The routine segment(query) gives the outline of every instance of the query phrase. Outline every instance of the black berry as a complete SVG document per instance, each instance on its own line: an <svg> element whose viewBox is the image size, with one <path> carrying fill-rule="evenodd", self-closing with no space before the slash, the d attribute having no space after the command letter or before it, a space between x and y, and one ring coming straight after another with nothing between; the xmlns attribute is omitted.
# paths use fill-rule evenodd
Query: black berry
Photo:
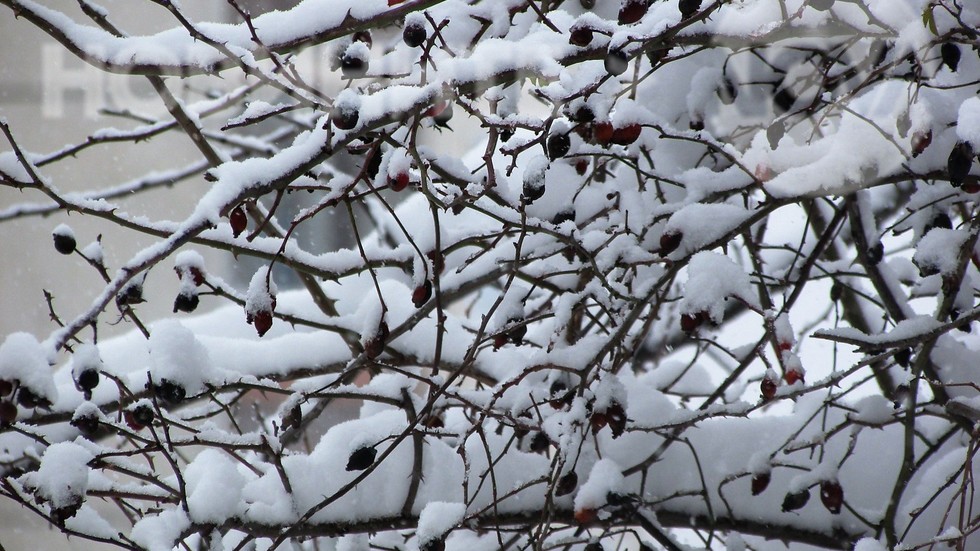
<svg viewBox="0 0 980 551"><path fill-rule="evenodd" d="M180 292L174 301L173 312L193 312L199 304L199 298L197 293L189 292Z"/></svg>
<svg viewBox="0 0 980 551"><path fill-rule="evenodd" d="M402 35L403 40L409 47L419 47L425 42L427 35L424 25L419 22L413 22L404 27Z"/></svg>
<svg viewBox="0 0 980 551"><path fill-rule="evenodd" d="M604 62L605 69L610 75L617 76L622 74L628 69L629 57L621 50L610 50L605 57Z"/></svg>
<svg viewBox="0 0 980 551"><path fill-rule="evenodd" d="M361 471L370 467L374 462L378 451L373 447L362 447L352 452L346 465L346 471Z"/></svg>
<svg viewBox="0 0 980 551"><path fill-rule="evenodd" d="M784 498L782 505L782 511L784 512L795 511L805 506L809 499L809 491L805 489L799 492L787 494Z"/></svg>

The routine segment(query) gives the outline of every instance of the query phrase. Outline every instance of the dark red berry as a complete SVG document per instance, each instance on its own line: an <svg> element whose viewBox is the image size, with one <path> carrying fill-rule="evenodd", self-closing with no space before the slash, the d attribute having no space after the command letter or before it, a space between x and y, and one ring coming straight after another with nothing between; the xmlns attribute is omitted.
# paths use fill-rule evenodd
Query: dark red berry
<svg viewBox="0 0 980 551"><path fill-rule="evenodd" d="M357 124L359 117L357 109L347 107L349 108L335 108L330 119L335 127L341 130L349 130L354 128Z"/></svg>
<svg viewBox="0 0 980 551"><path fill-rule="evenodd" d="M573 470L560 477L555 486L555 496L561 496L570 494L575 491L578 485L578 477L574 470Z"/></svg>
<svg viewBox="0 0 980 551"><path fill-rule="evenodd" d="M823 504L829 512L836 515L840 513L843 503L843 490L839 483L835 481L822 481L820 488L820 496Z"/></svg>
<svg viewBox="0 0 980 551"><path fill-rule="evenodd" d="M403 191L408 185L410 180L408 172L399 172L393 177L389 177L388 183L391 190L397 192Z"/></svg>
<svg viewBox="0 0 980 551"><path fill-rule="evenodd" d="M794 369L790 369L784 373L784 379L788 385L792 385L799 381L801 382L805 382L805 377L803 373L799 371Z"/></svg>
<svg viewBox="0 0 980 551"><path fill-rule="evenodd" d="M954 186L958 187L962 185L969 173L973 163L974 153L971 146L968 142L961 141L954 146L948 158L947 167L950 181Z"/></svg>
<svg viewBox="0 0 980 551"><path fill-rule="evenodd" d="M799 492L787 494L784 498L782 505L782 511L785 512L795 511L805 506L809 499L809 491L805 489Z"/></svg>
<svg viewBox="0 0 980 551"><path fill-rule="evenodd" d="M153 409L148 405L144 403L138 405L127 413L131 416L132 423L129 423L129 419L126 420L130 426L136 430L138 430L151 424L155 416Z"/></svg>
<svg viewBox="0 0 980 551"><path fill-rule="evenodd" d="M941 47L940 51L943 64L947 66L952 72L956 72L961 58L961 52L959 47L955 43L949 42L945 42Z"/></svg>
<svg viewBox="0 0 980 551"><path fill-rule="evenodd" d="M680 0L678 6L682 19L687 19L697 13L700 8L701 0Z"/></svg>
<svg viewBox="0 0 980 551"><path fill-rule="evenodd" d="M518 346L523 345L523 339L527 332L527 327L522 320L516 319L512 319L507 323L514 324L507 332L507 339L514 344Z"/></svg>
<svg viewBox="0 0 980 551"><path fill-rule="evenodd" d="M423 284L415 288L412 294L412 301L416 308L420 308L431 298L433 290L431 281L425 280Z"/></svg>
<svg viewBox="0 0 980 551"><path fill-rule="evenodd" d="M50 404L48 400L36 394L27 387L21 386L17 393L17 403L21 406L27 408L47 407Z"/></svg>
<svg viewBox="0 0 980 551"><path fill-rule="evenodd" d="M0 379L0 397L6 396L12 393L14 388L13 382L6 380Z"/></svg>
<svg viewBox="0 0 980 551"><path fill-rule="evenodd" d="M236 238L244 232L247 226L247 218L243 208L239 205L232 209L229 214L229 220L233 235Z"/></svg>
<svg viewBox="0 0 980 551"><path fill-rule="evenodd" d="M387 323L381 320L378 330L374 336L364 345L365 349L365 355L370 359L374 359L381 355L384 350L389 334L389 329Z"/></svg>
<svg viewBox="0 0 980 551"><path fill-rule="evenodd" d="M548 137L547 146L548 157L553 161L564 156L569 152L570 146L570 139L567 133L556 133Z"/></svg>
<svg viewBox="0 0 980 551"><path fill-rule="evenodd" d="M346 465L346 471L361 471L370 467L374 462L378 451L373 447L362 447L352 452Z"/></svg>
<svg viewBox="0 0 980 551"><path fill-rule="evenodd" d="M775 396L777 389L777 382L773 380L768 377L762 379L760 386L761 388L761 392L762 400L765 402L771 401Z"/></svg>
<svg viewBox="0 0 980 551"><path fill-rule="evenodd" d="M403 30L402 37L404 42L411 47L419 47L424 43L427 37L427 33L424 25L420 22L413 22L406 25Z"/></svg>
<svg viewBox="0 0 980 551"><path fill-rule="evenodd" d="M0 426L7 426L11 425L16 421L18 413L18 407L11 401L5 400L0 402Z"/></svg>
<svg viewBox="0 0 980 551"><path fill-rule="evenodd" d="M932 143L932 133L931 129L926 131L918 131L914 133L911 139L912 156L916 157L922 153Z"/></svg>
<svg viewBox="0 0 980 551"><path fill-rule="evenodd" d="M613 132L611 140L613 144L622 145L628 145L633 143L638 139L642 132L642 128L639 124L633 123L620 128L616 128Z"/></svg>
<svg viewBox="0 0 980 551"><path fill-rule="evenodd" d="M582 47L586 47L592 42L594 35L594 31L590 28L582 26L572 28L569 37L569 43L576 46Z"/></svg>
<svg viewBox="0 0 980 551"><path fill-rule="evenodd" d="M502 333L494 336L493 342L493 346L494 350L497 350L504 346L508 342L508 338L506 334Z"/></svg>
<svg viewBox="0 0 980 551"><path fill-rule="evenodd" d="M599 432L609 424L609 418L605 412L596 412L592 414L590 419L590 423L593 435Z"/></svg>
<svg viewBox="0 0 980 551"><path fill-rule="evenodd" d="M264 336L271 328L273 324L273 312L266 310L260 310L253 315L253 324L259 337Z"/></svg>
<svg viewBox="0 0 980 551"><path fill-rule="evenodd" d="M761 494L768 486L771 480L771 475L769 472L765 472L754 475L751 480L751 492L753 496Z"/></svg>
<svg viewBox="0 0 980 551"><path fill-rule="evenodd" d="M704 321L703 316L699 313L685 313L680 316L680 325L682 330L686 333L694 333L697 329Z"/></svg>
<svg viewBox="0 0 980 551"><path fill-rule="evenodd" d="M663 233L660 238L660 255L663 256L669 254L677 249L682 242L683 236L680 232Z"/></svg>
<svg viewBox="0 0 980 551"><path fill-rule="evenodd" d="M612 142L615 132L613 125L607 121L600 121L602 122L595 123L592 128L592 133L593 141L599 145L605 146Z"/></svg>
<svg viewBox="0 0 980 551"><path fill-rule="evenodd" d="M589 161L586 159L578 159L575 164L575 168L577 175L581 176L585 174L589 166Z"/></svg>
<svg viewBox="0 0 980 551"><path fill-rule="evenodd" d="M575 510L574 515L575 521L581 525L587 525L592 523L596 520L597 516L597 511L592 508L584 508Z"/></svg>
<svg viewBox="0 0 980 551"><path fill-rule="evenodd" d="M618 15L618 23L622 25L626 25L634 23L640 20L648 12L648 0L624 0Z"/></svg>

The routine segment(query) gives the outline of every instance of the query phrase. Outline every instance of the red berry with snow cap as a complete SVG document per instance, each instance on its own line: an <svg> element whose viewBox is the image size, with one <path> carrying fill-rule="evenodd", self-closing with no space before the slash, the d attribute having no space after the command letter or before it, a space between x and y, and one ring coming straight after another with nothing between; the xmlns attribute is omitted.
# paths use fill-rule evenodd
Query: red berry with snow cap
<svg viewBox="0 0 980 551"><path fill-rule="evenodd" d="M389 187L392 191L399 192L407 188L410 181L409 174L406 172L400 172L392 177L390 176L388 181Z"/></svg>
<svg viewBox="0 0 980 551"><path fill-rule="evenodd" d="M796 369L791 369L786 371L784 375L784 379L788 385L792 385L799 381L804 383L804 374Z"/></svg>

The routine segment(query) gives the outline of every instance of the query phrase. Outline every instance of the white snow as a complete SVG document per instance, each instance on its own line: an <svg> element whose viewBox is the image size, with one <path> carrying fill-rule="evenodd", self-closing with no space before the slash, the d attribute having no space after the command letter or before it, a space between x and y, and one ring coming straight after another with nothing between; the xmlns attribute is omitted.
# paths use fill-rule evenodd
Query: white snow
<svg viewBox="0 0 980 551"><path fill-rule="evenodd" d="M225 453L215 449L208 449L201 452L187 467L184 473L187 484L189 515L194 522L219 524L226 519L240 515L245 509L245 504L241 498L242 490L246 479L238 470L238 464Z"/></svg>
<svg viewBox="0 0 980 551"><path fill-rule="evenodd" d="M574 507L576 511L598 509L607 503L607 494L623 492L624 478L621 467L614 461L610 459L601 459L594 464L585 483L581 485L575 496Z"/></svg>
<svg viewBox="0 0 980 551"><path fill-rule="evenodd" d="M416 535L421 545L431 540L445 535L462 521L466 512L466 507L464 503L441 502L432 502L425 505L419 517Z"/></svg>
<svg viewBox="0 0 980 551"><path fill-rule="evenodd" d="M274 310L273 306L276 302L276 295L278 292L278 288L272 278L271 272L269 268L263 267L257 270L251 278L246 296L245 311L253 315L258 312L270 312Z"/></svg>
<svg viewBox="0 0 980 551"><path fill-rule="evenodd" d="M684 287L684 296L681 309L684 313L706 313L713 323L718 324L723 321L725 309L730 298L736 298L756 307L758 299L754 294L749 276L733 261L725 255L709 251L701 251L692 257L688 265L688 279Z"/></svg>
<svg viewBox="0 0 980 551"><path fill-rule="evenodd" d="M53 509L78 506L84 498L88 488L89 476L89 468L88 463L94 459L94 454L84 447L73 442L59 442L48 447L42 456L40 468L30 476L31 483L42 498L48 501Z"/></svg>
<svg viewBox="0 0 980 551"><path fill-rule="evenodd" d="M36 339L33 335L22 332L15 332L6 337L0 347L0 380L15 381L28 388L35 394L52 402L57 400L58 392L52 377L52 372L48 362L48 353Z"/></svg>
<svg viewBox="0 0 980 551"><path fill-rule="evenodd" d="M191 522L182 509L167 509L156 515L145 516L136 522L131 531L132 540L149 551L171 551L175 541L179 538L182 532L189 527Z"/></svg>
<svg viewBox="0 0 980 551"><path fill-rule="evenodd" d="M165 320L152 325L149 346L150 369L154 382L166 380L179 385L190 395L199 393L205 389L205 383L214 381L216 374L210 355L192 331L176 320Z"/></svg>
<svg viewBox="0 0 980 551"><path fill-rule="evenodd" d="M962 246L970 235L964 230L954 230L942 228L934 228L921 239L917 245L915 254L913 256L913 262L921 268L925 267L933 269L944 275L952 274L958 269L958 259Z"/></svg>
<svg viewBox="0 0 980 551"><path fill-rule="evenodd" d="M715 243L752 216L752 212L738 206L727 204L712 204L694 203L683 207L676 212L672 214L664 228L664 234L680 233L683 237L679 248L668 255L672 259L682 258L700 250L706 246Z"/></svg>
<svg viewBox="0 0 980 551"><path fill-rule="evenodd" d="M960 140L970 143L975 150L980 150L980 98L976 97L972 97L963 101L960 105L957 120L956 133Z"/></svg>

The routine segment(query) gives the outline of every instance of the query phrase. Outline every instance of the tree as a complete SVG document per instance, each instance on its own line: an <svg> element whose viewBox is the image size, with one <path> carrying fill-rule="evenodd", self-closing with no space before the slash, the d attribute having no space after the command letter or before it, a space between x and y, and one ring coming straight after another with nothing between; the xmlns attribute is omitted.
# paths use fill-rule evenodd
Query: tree
<svg viewBox="0 0 980 551"><path fill-rule="evenodd" d="M86 23L24 0L0 0L0 4L95 67L149 81L169 113L158 120L117 109L132 122L53 152L25 152L9 124L0 125L10 149L0 155L0 182L45 197L4 211L3 220L68 211L153 238L155 243L113 266L102 253L112 239L81 249L67 224L52 232L56 251L88 262L106 282L87 310L66 314L50 299L51 334L11 333L0 346L1 493L71 535L131 549L321 549L457 549L770 548L805 544L829 548L972 548L979 542L973 477L977 448L979 342L972 332L978 284L980 105L979 11L964 1L746 0L738 2L686 0L308 0L291 10L254 16L231 0L236 24L194 22L176 2L157 0L175 27L156 36L129 36L108 11L80 0ZM83 149L105 156L165 133L179 133L194 144L201 156L191 164L81 194L64 194L48 173ZM183 220L150 219L126 214L125 196L165 186L196 197L196 208ZM296 241L297 233L328 216L345 220L352 247L322 252ZM337 79L315 80L303 53L321 46ZM168 296L143 295L143 284L172 265L177 274ZM173 317L150 323L139 316L143 304L173 301ZM228 282L228 266L258 262L248 285ZM98 327L121 320L131 331L99 340ZM461 157L450 149L471 139L477 131L476 148ZM124 513L123 523L105 520L106 502ZM308 202L287 216L283 204L301 195Z"/></svg>

